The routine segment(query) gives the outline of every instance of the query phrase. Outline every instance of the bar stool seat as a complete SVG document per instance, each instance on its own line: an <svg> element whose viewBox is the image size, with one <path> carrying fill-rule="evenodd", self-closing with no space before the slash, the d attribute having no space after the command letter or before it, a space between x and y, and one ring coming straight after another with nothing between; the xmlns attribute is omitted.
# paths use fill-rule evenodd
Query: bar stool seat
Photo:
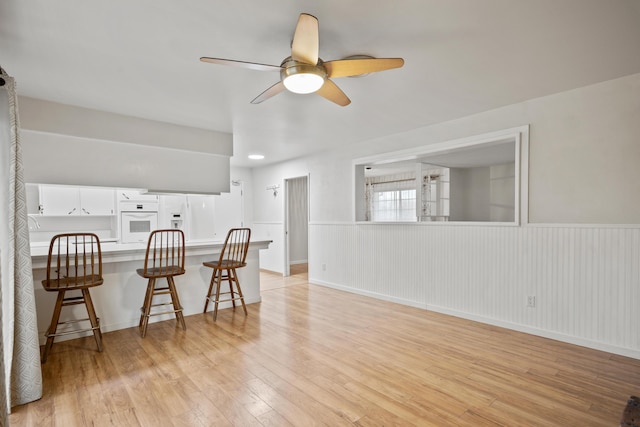
<svg viewBox="0 0 640 427"><path fill-rule="evenodd" d="M241 302L244 313L247 315L247 311L236 269L246 267L246 258L250 241L251 230L248 228L235 228L228 231L223 248L217 261L204 262L203 265L213 269L209 288L204 307L203 313L207 312L208 305L210 301L214 303L213 319L217 320L217 315L219 303L231 301L232 305L235 311L237 299ZM223 281L227 281L229 286L229 290L225 292L221 292L221 286Z"/></svg>
<svg viewBox="0 0 640 427"><path fill-rule="evenodd" d="M175 229L154 230L149 237L145 258L144 267L136 270L140 276L148 279L147 289L141 312L139 327L141 337L145 338L150 316L174 313L177 321L181 325L183 330L186 330L183 311L175 284L174 277L185 273L185 240L183 230ZM154 304L154 297L161 295L170 295L170 300ZM167 282L167 287L156 287L157 279L166 278ZM153 307L172 306L166 310L162 311L152 310Z"/></svg>
<svg viewBox="0 0 640 427"><path fill-rule="evenodd" d="M99 324L99 319L96 314L89 288L103 285L101 248L98 236L92 233L66 233L55 235L51 240L48 254L46 272L46 279L41 282L45 291L58 293L50 326L45 335L47 339L40 362L45 363L53 345L55 337L72 334L91 331L95 339L98 351L102 353L102 336ZM89 318L60 321L62 308L79 304L84 304ZM58 332L58 325L68 325L89 320L91 327L83 329L68 329ZM80 291L80 295L72 296L66 294L71 291Z"/></svg>

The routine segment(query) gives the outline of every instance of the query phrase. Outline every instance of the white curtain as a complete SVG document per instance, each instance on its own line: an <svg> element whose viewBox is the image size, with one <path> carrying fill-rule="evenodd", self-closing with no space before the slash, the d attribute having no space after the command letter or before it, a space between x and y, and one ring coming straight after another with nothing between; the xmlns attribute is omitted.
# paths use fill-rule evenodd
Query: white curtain
<svg viewBox="0 0 640 427"><path fill-rule="evenodd" d="M8 425L8 413L11 407L39 399L42 395L42 382L36 312L31 263L26 203L26 197L19 132L18 110L14 79L8 75L0 68L1 79L4 83L0 88L0 189L0 309L1 335L0 355L3 363L0 375L2 382L0 401L0 425Z"/></svg>

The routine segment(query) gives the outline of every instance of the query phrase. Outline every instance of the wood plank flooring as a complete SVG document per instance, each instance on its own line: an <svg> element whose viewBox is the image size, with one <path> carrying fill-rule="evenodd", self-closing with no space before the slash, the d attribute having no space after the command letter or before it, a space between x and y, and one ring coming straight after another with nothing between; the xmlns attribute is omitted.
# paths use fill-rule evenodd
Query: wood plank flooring
<svg viewBox="0 0 640 427"><path fill-rule="evenodd" d="M260 285L261 292L274 289L303 284L307 283L308 277L308 264L294 264L290 266L290 276L284 278L281 274L272 272L267 270L261 270Z"/></svg>
<svg viewBox="0 0 640 427"><path fill-rule="evenodd" d="M640 361L382 301L308 284L305 273L286 278L262 271L263 303L249 305L247 318L240 311L222 310L214 323L211 314L187 316L187 332L171 321L150 324L146 339L141 339L136 328L104 333L104 353L96 352L93 337L55 343L47 363L43 365L44 395L41 400L12 409L11 426L391 426L617 426L628 395L640 393Z"/></svg>

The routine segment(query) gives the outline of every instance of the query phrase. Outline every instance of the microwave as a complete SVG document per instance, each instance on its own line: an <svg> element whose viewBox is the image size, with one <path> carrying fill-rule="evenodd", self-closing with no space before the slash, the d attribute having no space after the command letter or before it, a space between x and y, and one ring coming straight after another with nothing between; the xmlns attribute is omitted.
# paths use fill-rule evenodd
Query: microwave
<svg viewBox="0 0 640 427"><path fill-rule="evenodd" d="M139 203L133 202L121 203L121 243L147 243L151 231L157 230L158 222L158 203L146 202Z"/></svg>

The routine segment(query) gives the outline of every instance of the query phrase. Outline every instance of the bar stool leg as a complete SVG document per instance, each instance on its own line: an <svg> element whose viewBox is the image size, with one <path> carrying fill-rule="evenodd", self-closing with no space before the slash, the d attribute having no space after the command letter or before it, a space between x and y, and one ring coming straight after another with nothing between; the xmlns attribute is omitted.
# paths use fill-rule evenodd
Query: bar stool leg
<svg viewBox="0 0 640 427"><path fill-rule="evenodd" d="M214 268L211 277L209 289L207 295L205 302L203 313L206 313L210 299L217 274L217 269Z"/></svg>
<svg viewBox="0 0 640 427"><path fill-rule="evenodd" d="M154 288L155 288L155 278L150 278L148 283L147 292L142 310L140 326L141 336L143 338L145 337L149 320Z"/></svg>
<svg viewBox="0 0 640 427"><path fill-rule="evenodd" d="M167 279L171 298L177 321L181 324L183 330L186 330L186 327L183 314L183 310L180 303L178 294L175 285L175 283L172 276L168 276Z"/></svg>
<svg viewBox="0 0 640 427"><path fill-rule="evenodd" d="M233 284L233 278L232 271L236 270L234 269L227 269L226 271L226 275L229 286L230 297L234 311L235 311L236 305L235 300L235 296Z"/></svg>
<svg viewBox="0 0 640 427"><path fill-rule="evenodd" d="M41 363L45 363L47 359L47 356L51 349L54 341L60 316L62 307L64 300L65 290L58 291L58 295L54 309L50 326L48 329L46 334L47 338L45 346L43 352Z"/></svg>
<svg viewBox="0 0 640 427"><path fill-rule="evenodd" d="M216 293L214 305L214 309L213 318L214 322L217 318L217 315L220 296L220 292L222 277L222 269L217 270L218 275L217 276Z"/></svg>
<svg viewBox="0 0 640 427"><path fill-rule="evenodd" d="M237 293L239 294L243 309L245 315L248 315L243 295L237 275L237 273L235 267L232 271L233 277L236 284L237 289Z"/></svg>
<svg viewBox="0 0 640 427"><path fill-rule="evenodd" d="M99 321L96 315L93 303L90 294L89 290L90 289L86 288L81 290L82 292L89 317L92 329L97 346L99 352L103 352L102 345L102 336L101 331L99 325Z"/></svg>
<svg viewBox="0 0 640 427"><path fill-rule="evenodd" d="M140 309L141 314L140 315L139 328L142 328L144 317L145 308L147 305L147 301L149 298L151 287L149 286L150 284L150 279L149 278L148 283L145 295L143 302L143 306Z"/></svg>

